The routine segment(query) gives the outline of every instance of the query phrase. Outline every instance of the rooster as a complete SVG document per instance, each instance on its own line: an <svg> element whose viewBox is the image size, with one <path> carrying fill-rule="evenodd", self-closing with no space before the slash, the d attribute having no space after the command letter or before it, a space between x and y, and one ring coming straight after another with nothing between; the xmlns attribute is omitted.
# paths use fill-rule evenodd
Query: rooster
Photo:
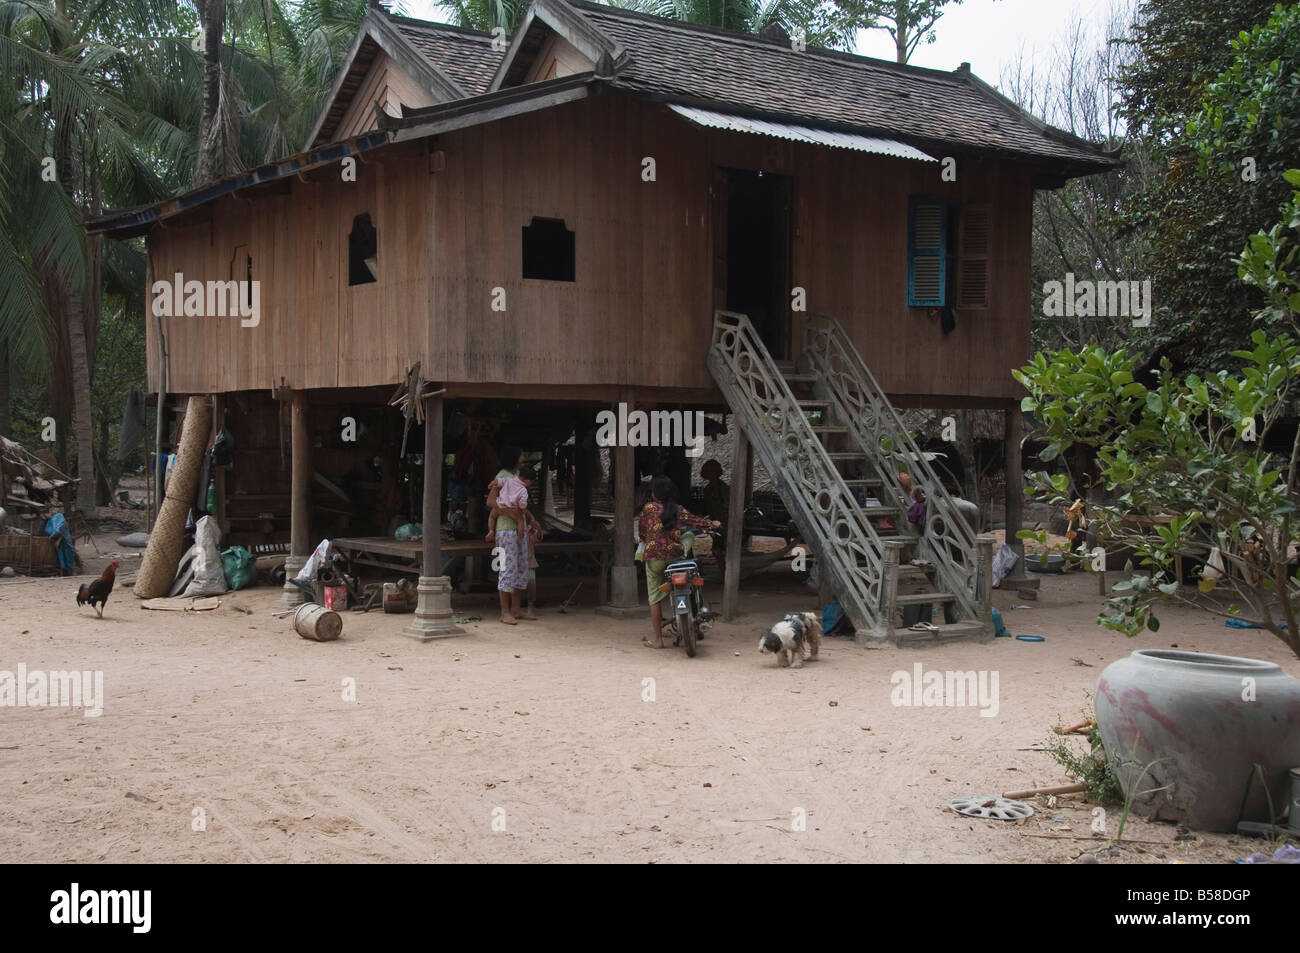
<svg viewBox="0 0 1300 953"><path fill-rule="evenodd" d="M108 597L112 590L115 582L115 575L119 566L119 562L113 562L107 567L99 578L89 584L84 584L79 587L76 600L78 606L89 604L95 608L100 618Z"/></svg>

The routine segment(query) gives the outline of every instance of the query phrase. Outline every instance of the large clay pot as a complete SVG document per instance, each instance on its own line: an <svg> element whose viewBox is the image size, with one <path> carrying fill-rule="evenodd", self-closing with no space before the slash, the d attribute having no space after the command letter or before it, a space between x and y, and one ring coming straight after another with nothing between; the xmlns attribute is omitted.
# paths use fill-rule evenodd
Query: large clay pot
<svg viewBox="0 0 1300 953"><path fill-rule="evenodd" d="M1273 663L1254 659L1170 650L1138 650L1105 668L1098 680L1095 699L1096 718L1107 758L1117 765L1117 774L1125 793L1166 789L1134 798L1134 811L1154 818L1180 821L1197 830L1233 832L1239 820L1269 821L1269 795L1279 816L1287 802L1289 768L1300 766L1300 682ZM1260 779L1256 764L1262 768L1264 784ZM1138 775L1154 761L1144 777Z"/></svg>

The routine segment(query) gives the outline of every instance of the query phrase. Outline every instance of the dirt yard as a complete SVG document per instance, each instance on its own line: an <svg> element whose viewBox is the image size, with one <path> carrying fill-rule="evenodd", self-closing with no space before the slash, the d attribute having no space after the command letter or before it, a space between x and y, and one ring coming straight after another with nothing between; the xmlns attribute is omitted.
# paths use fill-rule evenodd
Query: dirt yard
<svg viewBox="0 0 1300 953"><path fill-rule="evenodd" d="M1044 635L1042 644L1014 640L925 650L861 649L842 638L827 639L820 659L799 670L781 669L755 649L759 632L789 610L815 606L811 594L786 567L746 585L742 620L715 626L697 658L641 647L646 621L609 621L585 606L560 615L558 592L536 622L507 627L497 623L487 594L456 598L456 612L480 617L462 637L421 644L399 635L409 616L346 613L343 640L322 644L306 641L269 613L278 593L263 587L224 597L215 612L147 612L126 588L116 590L102 621L73 603L78 579L0 579L0 670L103 670L106 701L98 718L70 708L0 708L0 860L7 862L491 861L722 862L818 861L1067 862L1090 850L1104 863L1226 862L1262 848L1262 842L1208 834L1176 843L1172 826L1131 820L1120 848L1091 838L1092 804L1066 796L1021 823L973 820L944 811L948 798L1067 782L1049 755L1034 749L1057 725L1078 723L1101 668L1137 647L1177 647L1274 659L1295 675L1300 664L1264 632L1230 630L1213 617L1167 610L1161 632L1130 640L1094 626L1099 600L1094 576L1045 576L1039 601L1008 612L1014 592L995 596L1011 632ZM986 670L999 674L998 714L983 718L978 708L894 707L890 674L916 664L938 670ZM355 680L355 701L344 699L346 680Z"/></svg>

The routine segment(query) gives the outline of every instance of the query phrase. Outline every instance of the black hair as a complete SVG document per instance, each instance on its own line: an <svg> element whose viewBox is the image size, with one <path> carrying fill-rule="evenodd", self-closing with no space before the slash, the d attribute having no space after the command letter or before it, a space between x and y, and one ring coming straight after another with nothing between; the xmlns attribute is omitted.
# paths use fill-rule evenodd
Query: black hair
<svg viewBox="0 0 1300 953"><path fill-rule="evenodd" d="M673 529L676 525L680 508L678 501L678 491L673 481L667 476L661 475L653 478L651 488L652 496L662 504L662 512L660 521L665 529Z"/></svg>
<svg viewBox="0 0 1300 953"><path fill-rule="evenodd" d="M506 444L501 447L499 455L499 461L502 468L514 472L520 463L522 455L521 449L513 445Z"/></svg>

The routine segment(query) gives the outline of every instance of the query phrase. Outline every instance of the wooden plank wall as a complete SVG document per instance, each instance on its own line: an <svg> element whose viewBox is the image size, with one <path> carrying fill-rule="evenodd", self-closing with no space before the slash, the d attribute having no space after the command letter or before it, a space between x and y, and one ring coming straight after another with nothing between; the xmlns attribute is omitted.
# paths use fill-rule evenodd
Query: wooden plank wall
<svg viewBox="0 0 1300 953"><path fill-rule="evenodd" d="M355 93L351 104L334 133L335 140L347 139L376 128L375 108L376 102L391 115L400 115L402 104L413 109L433 105L436 101L431 93L414 82L405 71L395 65L390 57L381 51L377 55L364 81Z"/></svg>
<svg viewBox="0 0 1300 953"><path fill-rule="evenodd" d="M808 308L844 321L882 386L892 394L967 397L996 405L1018 396L1008 371L1028 358L1030 184L1026 168L985 159L959 159L957 183L941 183L938 165L795 144L772 138L701 129L661 107L612 96L599 97L444 135L432 146L445 154L445 170L432 173L423 142L388 147L357 166L357 182L341 182L335 169L288 181L286 194L222 199L192 222L163 225L149 239L154 277L229 278L235 246L248 246L262 289L262 326L241 329L237 319L166 318L172 392L215 392L273 387L344 387L396 383L409 363L423 359L427 377L448 382L527 385L713 389L704 361L712 323L712 175L715 164L794 175L794 281L808 290ZM935 317L905 307L907 197L913 193L993 203L995 237L990 309L958 313L956 330L945 338ZM561 218L576 234L576 282L522 280L522 228L534 217ZM378 231L379 282L353 287L347 285L347 240L354 216L368 211ZM642 181L642 157L655 158L657 181ZM150 381L156 385L156 343L150 326ZM495 288L505 290L506 312L491 310Z"/></svg>
<svg viewBox="0 0 1300 953"><path fill-rule="evenodd" d="M552 34L544 42L523 81L524 84L546 79L571 75L592 69L594 64L567 40L557 34Z"/></svg>

